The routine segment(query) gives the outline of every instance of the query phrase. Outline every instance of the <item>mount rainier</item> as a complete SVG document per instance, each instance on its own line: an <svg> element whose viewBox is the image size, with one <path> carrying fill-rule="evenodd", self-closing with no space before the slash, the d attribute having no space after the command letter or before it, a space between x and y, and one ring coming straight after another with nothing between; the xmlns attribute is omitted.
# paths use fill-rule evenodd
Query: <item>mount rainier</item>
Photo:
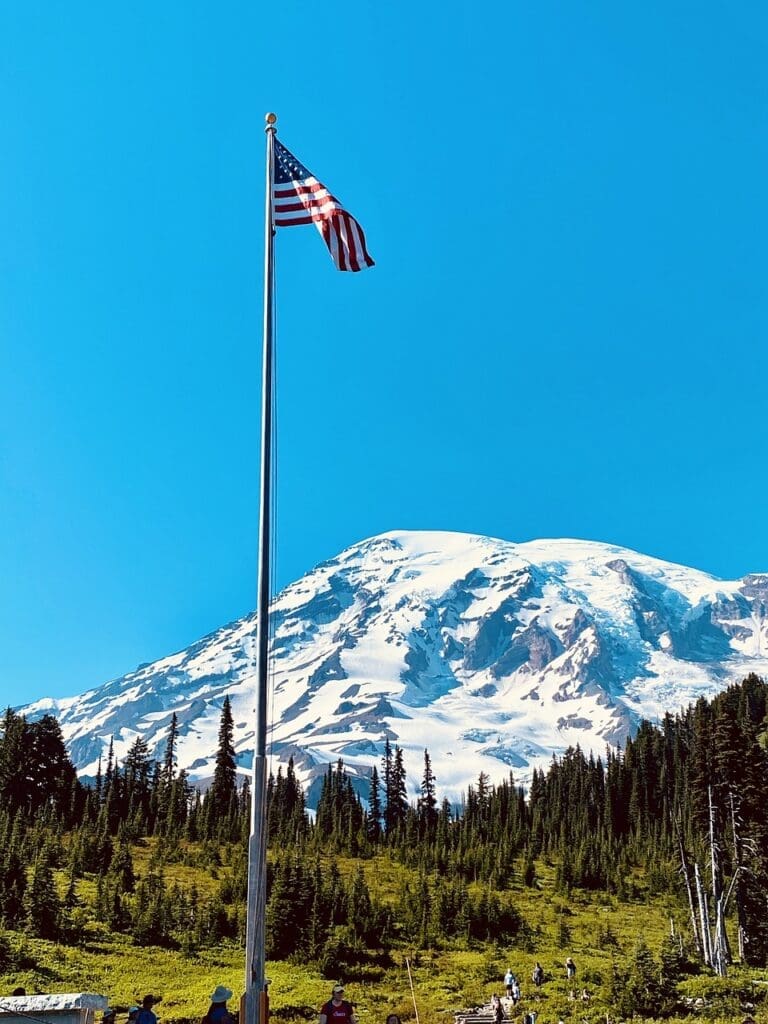
<svg viewBox="0 0 768 1024"><path fill-rule="evenodd" d="M702 695L709 697L750 672L768 675L768 572L729 581L607 544L570 540L544 540L516 543L457 533L391 532L356 544L286 588L273 603L271 746L274 771L292 755L312 805L327 764L340 758L362 781L381 758L386 738L402 747L412 784L420 778L425 746L430 752L440 793L456 800L482 769L495 782L513 772L520 781L572 744L597 753L624 740L644 717L655 721ZM212 775L221 705L226 694L232 701L238 766L249 769L252 755L254 615L221 628L190 647L71 699L43 699L20 710L32 718L49 711L58 717L73 760L82 773L93 775L113 736L116 754L122 758L139 733L160 757L173 711L179 722L178 761L201 784Z"/></svg>

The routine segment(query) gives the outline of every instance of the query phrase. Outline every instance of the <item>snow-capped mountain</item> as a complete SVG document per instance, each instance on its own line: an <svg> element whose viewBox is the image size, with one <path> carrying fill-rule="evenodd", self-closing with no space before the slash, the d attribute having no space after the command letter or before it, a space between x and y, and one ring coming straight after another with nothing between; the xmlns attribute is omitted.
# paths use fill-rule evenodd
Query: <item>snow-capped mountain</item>
<svg viewBox="0 0 768 1024"><path fill-rule="evenodd" d="M393 532L356 544L292 584L274 601L273 686L270 697L271 741L275 767L292 756L311 797L327 764L340 758L363 778L380 762L386 738L402 747L412 784L420 780L424 747L429 749L440 793L456 799L481 770L497 781L512 771L522 781L557 753L574 744L598 752L625 739L643 717L654 720L702 695L710 696L749 673L768 674L768 572L730 582L607 544L569 540L543 540L517 544L484 537L451 533ZM184 650L71 699L39 701L23 709L27 715L57 714L77 768L92 776L112 737L121 758L140 732L160 757L173 711L180 723L179 764L201 783L211 776L223 696L232 699L238 764L249 768L252 754L254 616L223 627Z"/></svg>

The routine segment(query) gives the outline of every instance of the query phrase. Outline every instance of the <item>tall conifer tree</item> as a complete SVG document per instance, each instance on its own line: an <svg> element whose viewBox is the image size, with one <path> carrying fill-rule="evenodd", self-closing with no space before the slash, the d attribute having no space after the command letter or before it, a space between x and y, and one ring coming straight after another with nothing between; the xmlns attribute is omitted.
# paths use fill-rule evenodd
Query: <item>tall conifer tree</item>
<svg viewBox="0 0 768 1024"><path fill-rule="evenodd" d="M382 813L379 780L378 773L374 764L371 775L369 794L368 831L368 837L371 842L376 843L381 839L381 825Z"/></svg>
<svg viewBox="0 0 768 1024"><path fill-rule="evenodd" d="M227 818L236 805L236 767L234 745L234 726L229 696L225 696L222 707L218 737L218 743L213 780L206 799L206 814L208 822L209 834L213 834L217 823Z"/></svg>
<svg viewBox="0 0 768 1024"><path fill-rule="evenodd" d="M420 830L423 837L432 838L437 820L436 780L432 769L431 760L427 749L424 749L424 768L418 804L418 809Z"/></svg>

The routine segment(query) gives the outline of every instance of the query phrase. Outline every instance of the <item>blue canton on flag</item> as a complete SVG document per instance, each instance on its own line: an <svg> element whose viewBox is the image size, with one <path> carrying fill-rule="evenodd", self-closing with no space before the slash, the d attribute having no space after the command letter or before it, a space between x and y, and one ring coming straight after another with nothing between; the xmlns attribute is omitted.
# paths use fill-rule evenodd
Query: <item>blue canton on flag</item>
<svg viewBox="0 0 768 1024"><path fill-rule="evenodd" d="M358 271L375 265L367 251L364 234L358 222L346 211L338 200L276 138L274 144L274 179L273 184L274 222L276 226L284 227L315 223L323 238L338 269L344 271Z"/></svg>

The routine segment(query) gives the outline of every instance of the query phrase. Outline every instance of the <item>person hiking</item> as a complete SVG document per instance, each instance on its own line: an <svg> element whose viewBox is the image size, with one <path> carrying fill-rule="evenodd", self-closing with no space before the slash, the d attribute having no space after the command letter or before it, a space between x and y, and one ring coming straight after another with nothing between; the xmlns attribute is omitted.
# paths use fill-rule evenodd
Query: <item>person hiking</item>
<svg viewBox="0 0 768 1024"><path fill-rule="evenodd" d="M532 980L535 986L538 988L544 983L544 971L540 963L537 961L532 973Z"/></svg>
<svg viewBox="0 0 768 1024"><path fill-rule="evenodd" d="M511 999L514 1008L521 999L521 992L519 982L515 976L511 988Z"/></svg>
<svg viewBox="0 0 768 1024"><path fill-rule="evenodd" d="M506 995L508 998L512 998L512 988L515 981L515 976L511 970L509 966L504 977L504 983L506 991Z"/></svg>
<svg viewBox="0 0 768 1024"><path fill-rule="evenodd" d="M218 985L210 997L210 1006L207 1012L201 1021L201 1024L234 1024L234 1019L228 1009L226 1004L228 1000L232 998L233 992L228 988L222 985Z"/></svg>
<svg viewBox="0 0 768 1024"><path fill-rule="evenodd" d="M157 1017L152 1009L153 1005L157 1004L160 1000L152 995L147 993L142 1000L141 1007L135 1017L135 1024L157 1024Z"/></svg>
<svg viewBox="0 0 768 1024"><path fill-rule="evenodd" d="M504 1019L504 1010L500 999L498 995L494 993L491 998L491 1008L494 1024L501 1024Z"/></svg>
<svg viewBox="0 0 768 1024"><path fill-rule="evenodd" d="M357 1024L357 1018L351 1003L343 999L344 991L344 985L338 984L333 986L331 998L321 1007L318 1024Z"/></svg>
<svg viewBox="0 0 768 1024"><path fill-rule="evenodd" d="M567 980L571 981L575 978L576 972L576 967L575 963L570 956L565 960L565 965Z"/></svg>

